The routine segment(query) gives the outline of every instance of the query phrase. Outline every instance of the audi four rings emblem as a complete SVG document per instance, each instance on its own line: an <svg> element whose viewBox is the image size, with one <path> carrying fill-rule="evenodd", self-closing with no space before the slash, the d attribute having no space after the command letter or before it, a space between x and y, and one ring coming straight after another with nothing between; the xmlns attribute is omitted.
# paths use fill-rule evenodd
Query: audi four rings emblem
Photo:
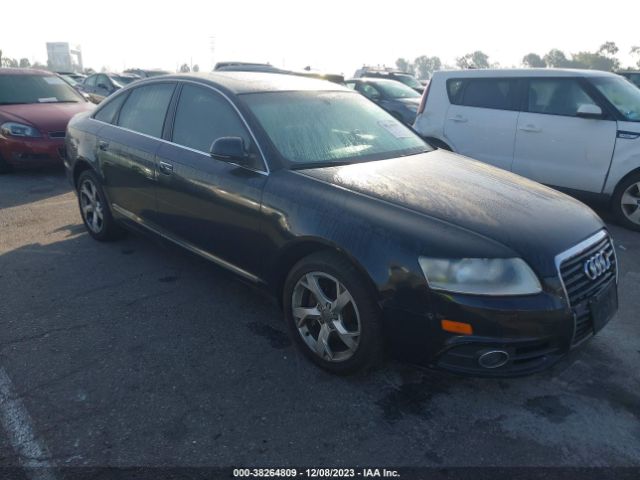
<svg viewBox="0 0 640 480"><path fill-rule="evenodd" d="M610 254L606 254L605 250L602 250L597 253L588 259L584 264L584 272L587 277L592 280L595 280L601 276L611 268Z"/></svg>

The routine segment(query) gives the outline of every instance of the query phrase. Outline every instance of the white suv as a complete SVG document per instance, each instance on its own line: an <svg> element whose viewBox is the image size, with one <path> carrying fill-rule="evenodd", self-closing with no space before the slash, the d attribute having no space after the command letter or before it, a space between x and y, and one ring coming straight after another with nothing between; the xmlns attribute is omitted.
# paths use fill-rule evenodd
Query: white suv
<svg viewBox="0 0 640 480"><path fill-rule="evenodd" d="M436 72L424 94L414 126L415 130L435 146L445 148L516 173L578 196L605 199L621 223L629 228L640 231L640 90L619 75L596 71L543 69L517 70L473 70Z"/></svg>

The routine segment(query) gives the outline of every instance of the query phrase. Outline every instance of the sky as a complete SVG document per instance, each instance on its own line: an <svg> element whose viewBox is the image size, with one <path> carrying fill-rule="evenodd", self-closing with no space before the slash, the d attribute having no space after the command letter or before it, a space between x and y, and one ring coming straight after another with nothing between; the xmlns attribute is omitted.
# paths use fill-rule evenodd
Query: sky
<svg viewBox="0 0 640 480"><path fill-rule="evenodd" d="M202 70L210 70L215 62L233 60L267 62L280 67L299 69L309 66L316 70L350 75L363 64L392 66L399 57L413 59L420 55L439 56L445 65L455 66L455 58L479 49L504 67L520 66L522 57L531 51L542 55L552 48L559 48L567 53L596 50L604 41L615 41L620 48L618 57L626 68L636 62L629 53L631 46L640 44L640 1L590 2L567 0L536 0L529 2L486 0L429 1L323 0L227 0L136 1L80 2L76 0L31 0L27 2L2 1L1 11L0 48L5 56L46 63L46 42L59 41L81 46L85 67L118 71L133 67L175 70L182 64L198 64Z"/></svg>

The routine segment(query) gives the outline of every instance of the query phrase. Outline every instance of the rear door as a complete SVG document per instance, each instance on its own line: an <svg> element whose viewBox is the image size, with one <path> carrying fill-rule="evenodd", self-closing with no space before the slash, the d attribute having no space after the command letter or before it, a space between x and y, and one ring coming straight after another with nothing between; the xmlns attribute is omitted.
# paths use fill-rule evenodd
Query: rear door
<svg viewBox="0 0 640 480"><path fill-rule="evenodd" d="M143 219L153 218L156 209L155 182L156 177L155 154L160 144L166 115L175 87L175 82L163 82L145 85L135 88L127 94L114 125L107 125L100 131L99 156L105 179L107 194L114 208L118 213ZM125 95L121 95L114 100L118 100Z"/></svg>
<svg viewBox="0 0 640 480"><path fill-rule="evenodd" d="M507 170L511 169L517 122L519 113L517 106L517 80L510 78L469 78L467 79L448 79L447 84L447 93L451 103L445 119L445 136L449 141L452 148L456 152Z"/></svg>
<svg viewBox="0 0 640 480"><path fill-rule="evenodd" d="M568 189L600 193L602 189L612 158L617 133L616 120L605 117L598 119L577 117L577 110L582 105L596 105L606 111L588 92L578 78L554 78L542 77L529 79L526 83L526 96L523 109L518 121L514 157L513 171L524 176L545 184Z"/></svg>

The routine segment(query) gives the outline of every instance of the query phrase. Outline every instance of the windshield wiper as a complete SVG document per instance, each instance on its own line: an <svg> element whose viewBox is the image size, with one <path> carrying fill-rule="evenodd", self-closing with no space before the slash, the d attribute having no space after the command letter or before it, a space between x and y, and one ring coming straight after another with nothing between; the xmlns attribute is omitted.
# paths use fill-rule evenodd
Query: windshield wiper
<svg viewBox="0 0 640 480"><path fill-rule="evenodd" d="M322 161L320 162L315 162L296 164L292 165L291 168L293 170L308 169L329 167L349 165L356 162L350 161Z"/></svg>
<svg viewBox="0 0 640 480"><path fill-rule="evenodd" d="M29 104L33 102L0 102L0 105L18 105Z"/></svg>

